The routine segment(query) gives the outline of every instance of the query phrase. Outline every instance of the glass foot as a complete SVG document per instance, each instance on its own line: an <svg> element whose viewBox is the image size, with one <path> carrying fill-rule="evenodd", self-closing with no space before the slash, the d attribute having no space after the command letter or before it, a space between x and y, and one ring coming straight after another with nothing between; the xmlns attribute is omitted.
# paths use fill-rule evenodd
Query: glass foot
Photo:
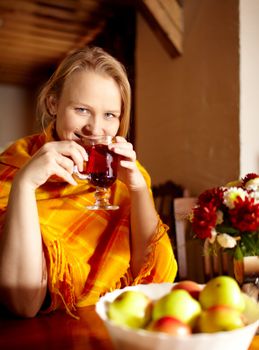
<svg viewBox="0 0 259 350"><path fill-rule="evenodd" d="M110 194L110 190L111 189L107 188L96 187L95 196L95 202L93 205L89 205L85 207L89 210L115 210L119 209L119 206L117 205L113 205L109 202Z"/></svg>
<svg viewBox="0 0 259 350"><path fill-rule="evenodd" d="M115 210L119 209L119 206L113 205L109 204L111 205L99 205L95 204L93 205L87 206L85 207L89 210Z"/></svg>

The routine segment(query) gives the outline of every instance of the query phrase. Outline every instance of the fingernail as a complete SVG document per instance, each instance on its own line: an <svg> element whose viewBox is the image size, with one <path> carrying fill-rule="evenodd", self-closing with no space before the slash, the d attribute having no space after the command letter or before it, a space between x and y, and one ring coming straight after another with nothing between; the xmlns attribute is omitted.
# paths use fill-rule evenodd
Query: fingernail
<svg viewBox="0 0 259 350"><path fill-rule="evenodd" d="M79 184L72 178L71 185L76 186Z"/></svg>

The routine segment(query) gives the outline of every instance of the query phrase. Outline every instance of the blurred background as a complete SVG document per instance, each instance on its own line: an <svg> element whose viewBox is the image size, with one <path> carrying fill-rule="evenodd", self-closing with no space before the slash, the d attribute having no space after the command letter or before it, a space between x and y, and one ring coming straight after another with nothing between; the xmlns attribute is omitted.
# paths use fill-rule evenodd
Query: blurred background
<svg viewBox="0 0 259 350"><path fill-rule="evenodd" d="M171 180L186 187L194 197L206 188L222 185L249 172L259 172L259 118L258 114L259 92L259 0L185 0L12 0L0 0L0 149L18 138L38 131L39 125L36 120L35 103L40 86L48 79L58 63L70 50L89 44L99 45L123 62L127 69L133 91L132 121L129 137L134 144L140 161L150 173L154 185Z"/></svg>

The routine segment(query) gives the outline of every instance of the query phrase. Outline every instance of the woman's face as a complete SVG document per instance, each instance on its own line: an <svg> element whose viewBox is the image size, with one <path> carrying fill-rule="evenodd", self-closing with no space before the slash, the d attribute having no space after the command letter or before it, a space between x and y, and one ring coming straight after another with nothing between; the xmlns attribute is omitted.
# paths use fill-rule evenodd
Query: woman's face
<svg viewBox="0 0 259 350"><path fill-rule="evenodd" d="M90 135L108 135L115 136L118 131L120 123L121 105L121 98L120 91L115 81L109 76L96 73L92 71L79 71L72 74L65 82L62 93L58 101L53 98L49 101L51 110L56 114L56 130L60 140L77 140L79 132Z"/></svg>

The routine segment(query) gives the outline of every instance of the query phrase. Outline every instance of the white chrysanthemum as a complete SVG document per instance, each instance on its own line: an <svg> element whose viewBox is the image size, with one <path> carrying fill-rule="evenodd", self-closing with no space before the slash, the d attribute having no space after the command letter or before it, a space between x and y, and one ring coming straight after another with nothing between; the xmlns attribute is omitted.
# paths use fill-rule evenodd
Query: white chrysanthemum
<svg viewBox="0 0 259 350"><path fill-rule="evenodd" d="M246 189L254 191L259 191L259 179L258 177L253 179L252 179L246 182L245 187Z"/></svg>
<svg viewBox="0 0 259 350"><path fill-rule="evenodd" d="M221 247L226 248L233 248L235 247L237 243L235 239L231 236L225 233L222 233L217 235L217 241Z"/></svg>
<svg viewBox="0 0 259 350"><path fill-rule="evenodd" d="M247 195L247 192L241 188L233 187L232 187L228 189L228 190L224 192L223 197L223 201L226 206L231 209L235 208L234 207L234 203L239 196L243 201Z"/></svg>
<svg viewBox="0 0 259 350"><path fill-rule="evenodd" d="M259 191L253 191L249 193L249 197L254 198L256 203L258 203L259 201Z"/></svg>
<svg viewBox="0 0 259 350"><path fill-rule="evenodd" d="M248 181L245 185L245 188L250 191L253 191L251 192L250 192L249 196L255 199L257 203L259 200L259 177L252 179Z"/></svg>

